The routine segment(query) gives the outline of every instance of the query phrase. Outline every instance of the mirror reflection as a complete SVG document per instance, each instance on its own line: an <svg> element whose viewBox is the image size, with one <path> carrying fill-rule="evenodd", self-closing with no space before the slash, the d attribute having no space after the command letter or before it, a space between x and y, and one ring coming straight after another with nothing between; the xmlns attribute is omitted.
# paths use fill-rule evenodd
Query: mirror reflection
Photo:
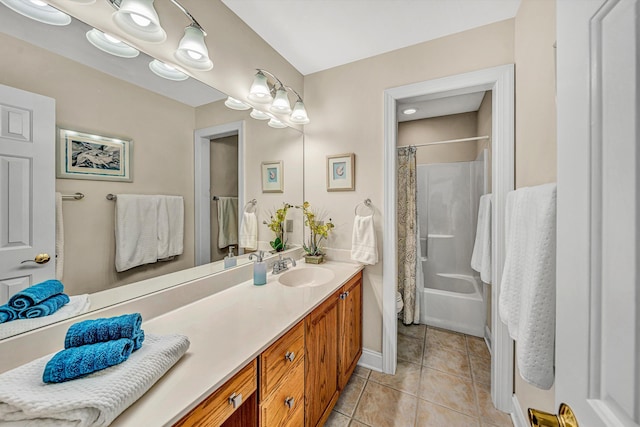
<svg viewBox="0 0 640 427"><path fill-rule="evenodd" d="M225 257L233 245L237 266L249 261L238 247L243 211L256 212L256 239L258 249L270 250L274 234L262 222L285 203L300 204L302 200L303 135L295 129L272 129L265 122L251 119L248 111L231 110L224 105L226 95L191 78L181 81L162 79L149 70L151 58L141 53L136 58L119 58L96 49L88 42L86 34L92 28L74 19L70 26L55 27L33 21L17 14L0 3L0 84L46 96L55 99L55 123L58 128L94 135L132 141L130 155L131 182L107 180L55 178L55 190L65 195L84 194L83 199L66 198L62 203L64 233L59 235L59 243L64 245L64 266L62 278L66 293L71 296L88 294L92 310L223 270ZM109 194L117 195L182 196L184 213L182 252L165 260L116 271L115 200L106 199ZM25 272L29 280L18 283L0 266L0 304L4 304L13 292L38 282ZM302 242L302 219L298 210L292 208L287 219L293 220L287 234L289 248ZM281 190L271 192L272 187L264 187L264 164L280 164ZM63 150L58 143L55 155L60 157ZM228 209L218 212L223 203Z"/></svg>

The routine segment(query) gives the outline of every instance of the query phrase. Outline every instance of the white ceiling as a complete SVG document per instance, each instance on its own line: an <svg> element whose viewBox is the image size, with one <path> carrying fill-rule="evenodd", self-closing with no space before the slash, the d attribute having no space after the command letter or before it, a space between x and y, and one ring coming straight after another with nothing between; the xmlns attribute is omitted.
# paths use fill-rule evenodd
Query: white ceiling
<svg viewBox="0 0 640 427"><path fill-rule="evenodd" d="M305 75L408 46L514 17L522 0L221 0L227 6L299 71Z"/></svg>

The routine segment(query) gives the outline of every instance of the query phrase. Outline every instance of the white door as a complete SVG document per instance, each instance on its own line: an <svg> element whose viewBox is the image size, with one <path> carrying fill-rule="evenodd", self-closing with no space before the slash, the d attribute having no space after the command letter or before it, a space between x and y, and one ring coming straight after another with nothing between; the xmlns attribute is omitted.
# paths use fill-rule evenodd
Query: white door
<svg viewBox="0 0 640 427"><path fill-rule="evenodd" d="M55 106L53 99L5 86L0 85L0 305L16 292L38 282L55 278ZM43 264L21 261L34 260L37 254L48 254L52 260Z"/></svg>
<svg viewBox="0 0 640 427"><path fill-rule="evenodd" d="M566 403L573 409L580 427L599 426L640 426L640 286L639 279L640 257L640 146L639 142L640 98L639 94L640 0L557 0L558 128L558 231L556 371L556 401Z"/></svg>

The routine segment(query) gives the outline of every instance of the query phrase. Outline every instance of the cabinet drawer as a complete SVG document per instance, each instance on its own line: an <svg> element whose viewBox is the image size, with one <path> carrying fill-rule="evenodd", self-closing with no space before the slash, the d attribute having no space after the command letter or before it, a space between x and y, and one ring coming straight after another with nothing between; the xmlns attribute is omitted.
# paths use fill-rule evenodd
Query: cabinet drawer
<svg viewBox="0 0 640 427"><path fill-rule="evenodd" d="M302 404L301 403L292 416L287 420L285 424L283 424L283 427L300 427L304 426L304 408Z"/></svg>
<svg viewBox="0 0 640 427"><path fill-rule="evenodd" d="M288 332L261 354L260 358L261 362L260 369L260 401L266 399L278 383L304 356L304 321L301 321Z"/></svg>
<svg viewBox="0 0 640 427"><path fill-rule="evenodd" d="M207 398L176 424L173 426L219 426L237 410L241 403L236 398L237 405L235 408L230 399L232 395L241 396L243 401L249 398L251 394L255 392L257 388L257 362L254 360Z"/></svg>
<svg viewBox="0 0 640 427"><path fill-rule="evenodd" d="M292 417L299 417L298 410L303 410L304 406L304 362L298 363L294 368L290 370L278 387L274 392L270 394L260 406L260 427L278 427L288 425L294 425L301 426L304 424L291 424Z"/></svg>

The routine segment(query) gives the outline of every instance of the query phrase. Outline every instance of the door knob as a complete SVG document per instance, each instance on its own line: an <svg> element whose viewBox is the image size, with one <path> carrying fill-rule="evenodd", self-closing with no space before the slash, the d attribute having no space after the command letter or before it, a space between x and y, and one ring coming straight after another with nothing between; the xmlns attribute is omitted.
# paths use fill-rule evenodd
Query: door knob
<svg viewBox="0 0 640 427"><path fill-rule="evenodd" d="M36 255L34 259L32 260L25 260L20 263L22 264L32 262L39 264L43 264L47 263L50 259L49 255L45 253L41 253L41 254Z"/></svg>
<svg viewBox="0 0 640 427"><path fill-rule="evenodd" d="M558 415L548 413L530 408L528 410L529 420L532 427L578 427L578 423L574 414L570 407L563 402L560 406Z"/></svg>

